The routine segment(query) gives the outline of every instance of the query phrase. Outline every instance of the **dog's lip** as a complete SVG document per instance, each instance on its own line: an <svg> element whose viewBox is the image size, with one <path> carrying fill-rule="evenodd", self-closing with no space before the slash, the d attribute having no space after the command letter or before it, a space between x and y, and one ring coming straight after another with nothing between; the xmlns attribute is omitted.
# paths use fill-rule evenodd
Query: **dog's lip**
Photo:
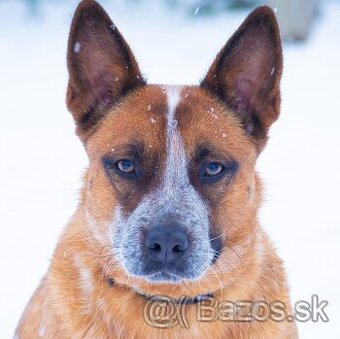
<svg viewBox="0 0 340 339"><path fill-rule="evenodd" d="M200 302L209 300L214 297L212 293L200 294L197 295L193 297L187 296L183 296L180 298L176 298L169 296L160 294L158 295L153 295L145 292L135 287L132 287L133 292L134 292L139 296L149 301L154 302L163 302L175 304L195 304Z"/></svg>
<svg viewBox="0 0 340 339"><path fill-rule="evenodd" d="M170 271L171 270L163 269L165 270L158 271L153 273L149 275L144 277L147 280L152 282L153 283L180 283L184 278ZM152 277L156 277L154 276L158 276L158 279L153 280ZM160 280L159 277L162 277Z"/></svg>
<svg viewBox="0 0 340 339"><path fill-rule="evenodd" d="M177 285L182 283L184 281L196 281L201 278L200 277L200 276L195 277L191 276L184 276L178 273L173 271L166 268L161 270L144 275L138 277L143 279L152 284L173 284Z"/></svg>

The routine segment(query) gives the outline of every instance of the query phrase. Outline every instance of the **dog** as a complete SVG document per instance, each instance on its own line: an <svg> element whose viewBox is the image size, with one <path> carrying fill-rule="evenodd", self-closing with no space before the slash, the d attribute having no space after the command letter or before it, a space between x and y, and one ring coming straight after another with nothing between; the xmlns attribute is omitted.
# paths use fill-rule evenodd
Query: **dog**
<svg viewBox="0 0 340 339"><path fill-rule="evenodd" d="M261 182L255 170L256 160L266 143L270 126L280 114L280 81L282 70L282 50L278 26L272 9L264 6L253 11L220 51L204 78L197 86L167 86L148 84L141 73L133 53L116 26L99 4L92 0L83 0L76 10L71 27L67 55L69 77L67 105L75 120L77 133L84 145L89 158L89 166L85 174L80 204L60 238L47 273L26 308L14 335L19 338L256 338L297 338L296 324L288 314L291 310L284 268L267 236L258 223L257 213L261 200Z"/></svg>

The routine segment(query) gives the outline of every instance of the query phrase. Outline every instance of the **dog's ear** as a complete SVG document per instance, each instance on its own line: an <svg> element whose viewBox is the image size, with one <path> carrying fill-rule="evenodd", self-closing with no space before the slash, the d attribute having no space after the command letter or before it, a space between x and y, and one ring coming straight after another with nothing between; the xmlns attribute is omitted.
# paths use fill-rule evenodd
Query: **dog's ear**
<svg viewBox="0 0 340 339"><path fill-rule="evenodd" d="M216 95L239 116L248 134L250 134L256 143L258 151L262 150L267 139L267 133L270 126L278 117L280 112L280 91L279 86L282 70L282 51L279 31L275 15L269 7L264 6L258 8L251 13L218 54L201 85L203 87Z"/></svg>
<svg viewBox="0 0 340 339"><path fill-rule="evenodd" d="M129 91L134 88L145 84L133 54L122 36L107 14L98 3L92 0L85 0L80 3L76 11L72 22L68 45L67 62L68 60L69 81L67 95L67 106L72 113L77 125L77 133L84 142L108 107L116 103Z"/></svg>

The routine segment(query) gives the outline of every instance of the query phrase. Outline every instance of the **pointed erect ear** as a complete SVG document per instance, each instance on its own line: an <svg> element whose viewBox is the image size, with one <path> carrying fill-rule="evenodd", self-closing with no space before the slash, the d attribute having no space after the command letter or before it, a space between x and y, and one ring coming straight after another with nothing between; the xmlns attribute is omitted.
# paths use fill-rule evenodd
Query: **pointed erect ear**
<svg viewBox="0 0 340 339"><path fill-rule="evenodd" d="M69 37L67 58L69 74L69 81L67 95L67 106L72 113L77 125L77 131L83 142L90 135L93 128L109 107L119 101L126 93L132 89L145 84L135 59L129 47L120 33L109 17L99 4L92 0L84 0L79 5L74 16Z"/></svg>
<svg viewBox="0 0 340 339"><path fill-rule="evenodd" d="M270 126L279 116L280 106L280 91L279 86L282 69L282 51L278 26L273 12L268 6L258 8L252 12L219 53L201 84L201 86L218 96L230 108L239 116L248 134L252 135L259 151L263 148L267 139L267 133Z"/></svg>

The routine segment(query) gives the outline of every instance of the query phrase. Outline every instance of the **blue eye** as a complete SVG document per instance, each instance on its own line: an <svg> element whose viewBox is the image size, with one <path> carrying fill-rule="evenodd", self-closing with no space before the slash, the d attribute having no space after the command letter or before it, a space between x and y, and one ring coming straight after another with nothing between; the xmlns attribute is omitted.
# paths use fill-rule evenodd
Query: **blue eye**
<svg viewBox="0 0 340 339"><path fill-rule="evenodd" d="M128 159L121 159L123 160L119 160L116 164L118 170L123 173L130 174L135 172L134 167L132 161Z"/></svg>
<svg viewBox="0 0 340 339"><path fill-rule="evenodd" d="M206 167L203 175L207 177L210 177L215 176L223 172L224 168L225 167L221 164L216 162L209 162Z"/></svg>

